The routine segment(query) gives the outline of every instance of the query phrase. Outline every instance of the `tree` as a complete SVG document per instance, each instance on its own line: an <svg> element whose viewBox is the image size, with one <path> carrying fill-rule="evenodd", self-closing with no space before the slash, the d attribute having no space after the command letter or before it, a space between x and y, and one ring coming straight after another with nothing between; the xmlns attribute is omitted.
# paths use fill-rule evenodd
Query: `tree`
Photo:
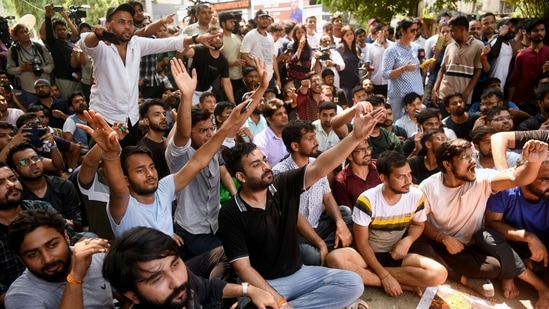
<svg viewBox="0 0 549 309"><path fill-rule="evenodd" d="M390 21L392 17L399 14L402 15L418 16L418 8L419 0L394 0L385 2L357 0L322 0L322 4L334 11L351 12L351 15L361 23L365 23L369 19L374 17L384 21Z"/></svg>
<svg viewBox="0 0 549 309"><path fill-rule="evenodd" d="M31 14L35 16L37 21L36 20L35 30L39 30L40 26L45 18L45 10L44 8L47 4L52 3L52 0L1 0L6 4L5 7L15 7L15 12L18 18L27 14ZM69 7L72 5L80 6L78 5L89 4L91 9L81 9L86 12L87 16L84 20L93 25L98 23L100 17L104 17L108 8L119 4L119 1L115 0L64 0L62 4L65 10L69 11ZM60 18L62 16L56 15Z"/></svg>
<svg viewBox="0 0 549 309"><path fill-rule="evenodd" d="M520 14L521 17L532 18L545 18L545 19L549 18L549 2L545 0L519 0L513 1L507 0L506 2L516 7L516 11Z"/></svg>

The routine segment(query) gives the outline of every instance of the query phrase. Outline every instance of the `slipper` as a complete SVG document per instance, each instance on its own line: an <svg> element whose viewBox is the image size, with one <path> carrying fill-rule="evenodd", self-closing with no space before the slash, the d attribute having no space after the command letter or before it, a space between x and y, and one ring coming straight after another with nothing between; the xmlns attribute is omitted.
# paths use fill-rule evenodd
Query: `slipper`
<svg viewBox="0 0 549 309"><path fill-rule="evenodd" d="M349 306L348 305L348 309L367 309L369 308L367 303L364 301L360 299L358 299Z"/></svg>

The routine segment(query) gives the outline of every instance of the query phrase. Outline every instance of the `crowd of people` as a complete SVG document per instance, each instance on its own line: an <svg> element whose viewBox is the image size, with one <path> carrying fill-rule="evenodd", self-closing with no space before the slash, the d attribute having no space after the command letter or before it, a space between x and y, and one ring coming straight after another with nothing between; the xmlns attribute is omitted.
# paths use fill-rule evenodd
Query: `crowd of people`
<svg viewBox="0 0 549 309"><path fill-rule="evenodd" d="M487 298L495 296L493 280L500 280L505 298L517 298L516 277L537 290L536 308L549 308L549 153L549 47L545 45L545 21L538 19L499 18L487 12L476 21L442 12L436 19L434 36L421 18L403 18L394 29L373 16L365 29L346 24L337 12L319 31L316 16L305 16L305 24L293 20L275 22L266 9L259 9L249 21L240 21L231 12L215 12L208 3L195 5L180 25L174 27L175 13L152 21L139 1L131 1L108 9L104 23L75 22L64 9L47 4L37 40L24 23L10 28L14 44L4 50L0 78L0 308L156 308L227 308L237 301L240 308L368 308L361 298L365 285L379 287L395 298L406 290L421 295L424 288L452 280Z"/></svg>

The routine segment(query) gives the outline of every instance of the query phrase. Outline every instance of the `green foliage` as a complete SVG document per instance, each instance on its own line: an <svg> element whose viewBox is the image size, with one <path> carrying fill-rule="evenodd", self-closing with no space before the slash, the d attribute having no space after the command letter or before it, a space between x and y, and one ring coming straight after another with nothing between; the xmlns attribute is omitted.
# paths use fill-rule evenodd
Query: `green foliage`
<svg viewBox="0 0 549 309"><path fill-rule="evenodd" d="M516 11L519 17L530 18L549 18L549 2L546 0L507 0L506 2L516 7Z"/></svg>
<svg viewBox="0 0 549 309"><path fill-rule="evenodd" d="M86 4L90 5L90 9L85 9L87 16L84 20L93 25L98 23L99 17L104 17L106 12L109 7L119 5L119 0L2 0L7 15L14 15L18 18L27 14L31 14L35 16L37 20L35 27L37 34L41 24L45 18L45 8L46 4L53 3L56 5L62 5L68 11L70 5L81 5ZM58 13L55 17L62 18Z"/></svg>
<svg viewBox="0 0 549 309"><path fill-rule="evenodd" d="M322 4L333 11L350 12L353 17L360 23L366 23L371 18L375 17L383 21L388 22L392 19L392 17L397 15L412 16L418 16L418 6L419 0L405 0L377 1L351 0L322 0Z"/></svg>

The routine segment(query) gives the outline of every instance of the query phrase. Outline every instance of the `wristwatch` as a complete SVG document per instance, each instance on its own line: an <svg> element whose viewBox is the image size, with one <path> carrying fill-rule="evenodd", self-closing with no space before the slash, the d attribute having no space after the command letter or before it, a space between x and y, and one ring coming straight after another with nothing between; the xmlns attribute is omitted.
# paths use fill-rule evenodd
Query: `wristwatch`
<svg viewBox="0 0 549 309"><path fill-rule="evenodd" d="M197 39L199 35L200 34L196 33L191 36L192 40L193 43L195 44L199 44L199 41L198 43Z"/></svg>
<svg viewBox="0 0 549 309"><path fill-rule="evenodd" d="M249 283L247 282L243 282L241 283L242 287L242 297L248 297L248 289Z"/></svg>

